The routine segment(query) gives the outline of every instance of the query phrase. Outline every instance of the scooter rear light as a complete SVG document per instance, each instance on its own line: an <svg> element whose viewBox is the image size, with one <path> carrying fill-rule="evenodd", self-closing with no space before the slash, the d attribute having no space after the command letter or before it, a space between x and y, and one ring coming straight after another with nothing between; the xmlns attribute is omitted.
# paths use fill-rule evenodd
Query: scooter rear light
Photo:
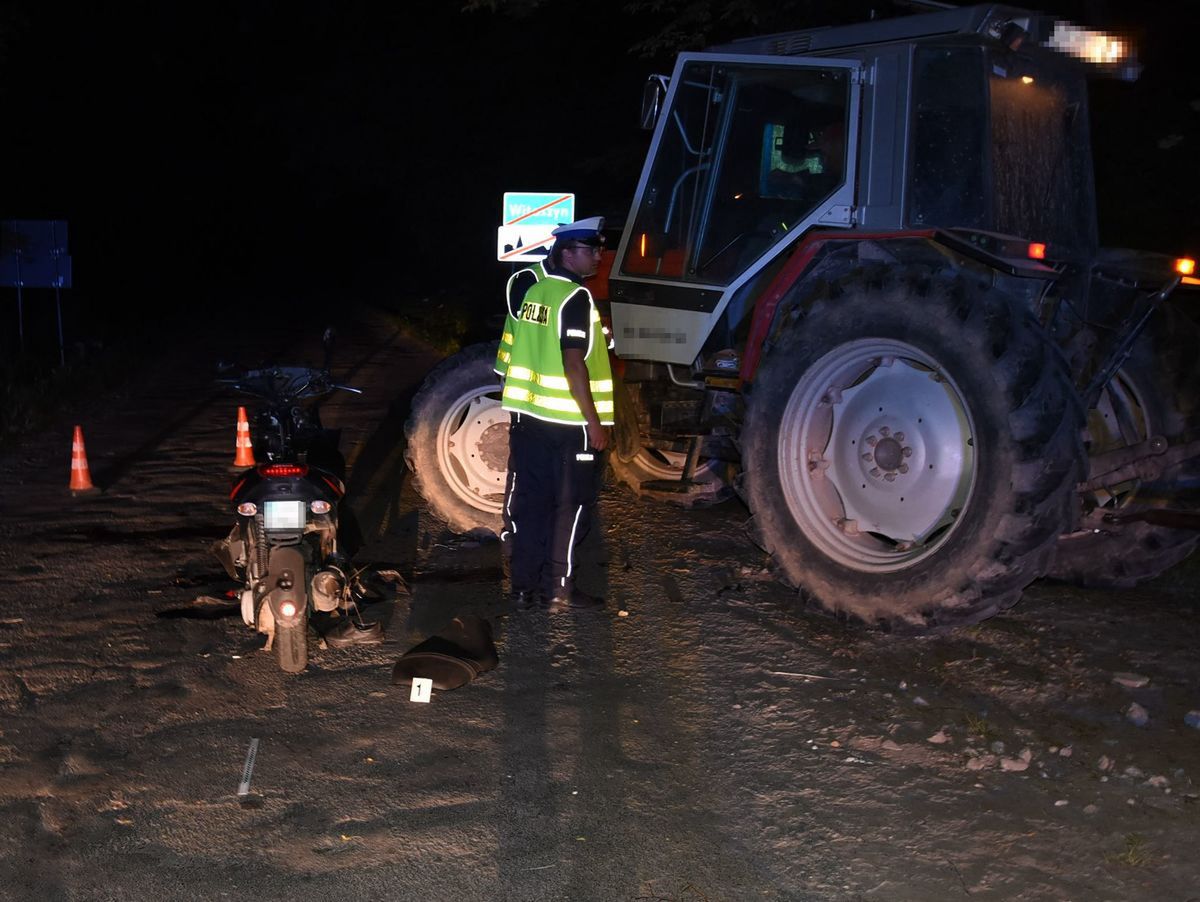
<svg viewBox="0 0 1200 902"><path fill-rule="evenodd" d="M313 514L327 514L331 509L331 504L327 501L318 499L311 502L309 506L310 510Z"/></svg>
<svg viewBox="0 0 1200 902"><path fill-rule="evenodd" d="M258 469L259 475L268 478L293 477L308 475L308 465L284 464L261 465Z"/></svg>
<svg viewBox="0 0 1200 902"><path fill-rule="evenodd" d="M280 610L281 615L285 617L291 617L295 615L297 611L297 607L293 601L288 600L281 603Z"/></svg>
<svg viewBox="0 0 1200 902"><path fill-rule="evenodd" d="M257 505L252 502L243 502L237 506L237 514L248 517L254 516L257 512Z"/></svg>

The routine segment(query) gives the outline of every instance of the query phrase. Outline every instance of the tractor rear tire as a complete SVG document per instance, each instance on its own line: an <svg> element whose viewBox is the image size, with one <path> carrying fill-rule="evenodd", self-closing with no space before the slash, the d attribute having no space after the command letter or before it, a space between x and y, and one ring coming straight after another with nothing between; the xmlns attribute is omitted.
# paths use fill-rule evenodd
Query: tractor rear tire
<svg viewBox="0 0 1200 902"><path fill-rule="evenodd" d="M1197 359L1200 329L1184 314L1167 305L1157 312L1113 383L1106 389L1096 410L1089 412L1090 450L1101 453L1157 435L1167 438L1171 445L1200 435L1200 366ZM1127 588L1153 578L1188 557L1200 542L1196 532L1134 521L1117 526L1097 525L1061 537L1048 577L1094 588ZM1171 469L1152 482L1134 482L1110 492L1085 496L1085 526L1109 512L1118 514L1124 509L1196 508L1194 497L1189 505L1179 490L1189 484L1194 486L1200 474L1200 465L1193 460Z"/></svg>
<svg viewBox="0 0 1200 902"><path fill-rule="evenodd" d="M501 408L500 380L493 370L498 343L476 344L441 362L429 375L414 399L405 430L407 441L405 460L414 477L413 485L434 513L459 533L484 532L498 535L501 530L503 499L507 474L509 414Z"/></svg>
<svg viewBox="0 0 1200 902"><path fill-rule="evenodd" d="M1045 572L1068 517L1082 470L1082 412L1065 360L1030 313L1018 301L960 274L915 269L859 274L831 287L790 325L780 327L752 386L743 436L744 487L758 537L786 579L830 612L888 629L929 633L979 621L1015 604L1025 586Z"/></svg>

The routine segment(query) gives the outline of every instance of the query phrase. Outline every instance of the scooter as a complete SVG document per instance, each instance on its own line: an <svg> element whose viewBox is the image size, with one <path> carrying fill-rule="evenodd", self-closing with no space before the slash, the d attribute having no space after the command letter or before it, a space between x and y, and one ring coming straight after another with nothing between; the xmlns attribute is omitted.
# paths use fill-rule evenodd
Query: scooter
<svg viewBox="0 0 1200 902"><path fill-rule="evenodd" d="M273 650L280 669L295 674L307 668L308 620L319 612L341 612L352 631L351 610L356 612L355 579L348 558L338 548L338 512L345 495L344 461L337 447L340 431L325 429L320 423L318 402L336 390L362 394L359 389L333 382L327 368L332 336L327 331L325 368L282 366L246 370L216 381L259 400L251 420L251 441L257 465L236 474L229 497L238 519L228 535L211 548L231 578L239 581L243 622L268 636L264 650ZM360 638L372 638L365 628Z"/></svg>

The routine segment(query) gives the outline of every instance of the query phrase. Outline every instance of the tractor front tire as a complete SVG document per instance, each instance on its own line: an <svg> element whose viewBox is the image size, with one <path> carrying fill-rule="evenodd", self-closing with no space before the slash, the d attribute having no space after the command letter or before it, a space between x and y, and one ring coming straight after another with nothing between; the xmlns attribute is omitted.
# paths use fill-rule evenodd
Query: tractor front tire
<svg viewBox="0 0 1200 902"><path fill-rule="evenodd" d="M407 441L405 460L414 477L414 486L433 512L459 533L486 532L498 535L501 531L502 507L507 474L509 414L501 408L500 380L493 370L498 343L476 344L441 362L429 375L414 399L405 430Z"/></svg>

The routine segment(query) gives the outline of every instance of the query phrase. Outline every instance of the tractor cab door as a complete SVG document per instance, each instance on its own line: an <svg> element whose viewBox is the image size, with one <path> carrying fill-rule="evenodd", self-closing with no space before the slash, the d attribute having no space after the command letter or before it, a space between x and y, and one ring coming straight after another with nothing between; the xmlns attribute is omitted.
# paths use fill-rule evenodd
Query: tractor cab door
<svg viewBox="0 0 1200 902"><path fill-rule="evenodd" d="M617 255L610 286L618 351L623 357L686 364L694 360L713 325L735 292L812 226L851 226L861 83L859 62L818 58L684 54L677 63Z"/></svg>

